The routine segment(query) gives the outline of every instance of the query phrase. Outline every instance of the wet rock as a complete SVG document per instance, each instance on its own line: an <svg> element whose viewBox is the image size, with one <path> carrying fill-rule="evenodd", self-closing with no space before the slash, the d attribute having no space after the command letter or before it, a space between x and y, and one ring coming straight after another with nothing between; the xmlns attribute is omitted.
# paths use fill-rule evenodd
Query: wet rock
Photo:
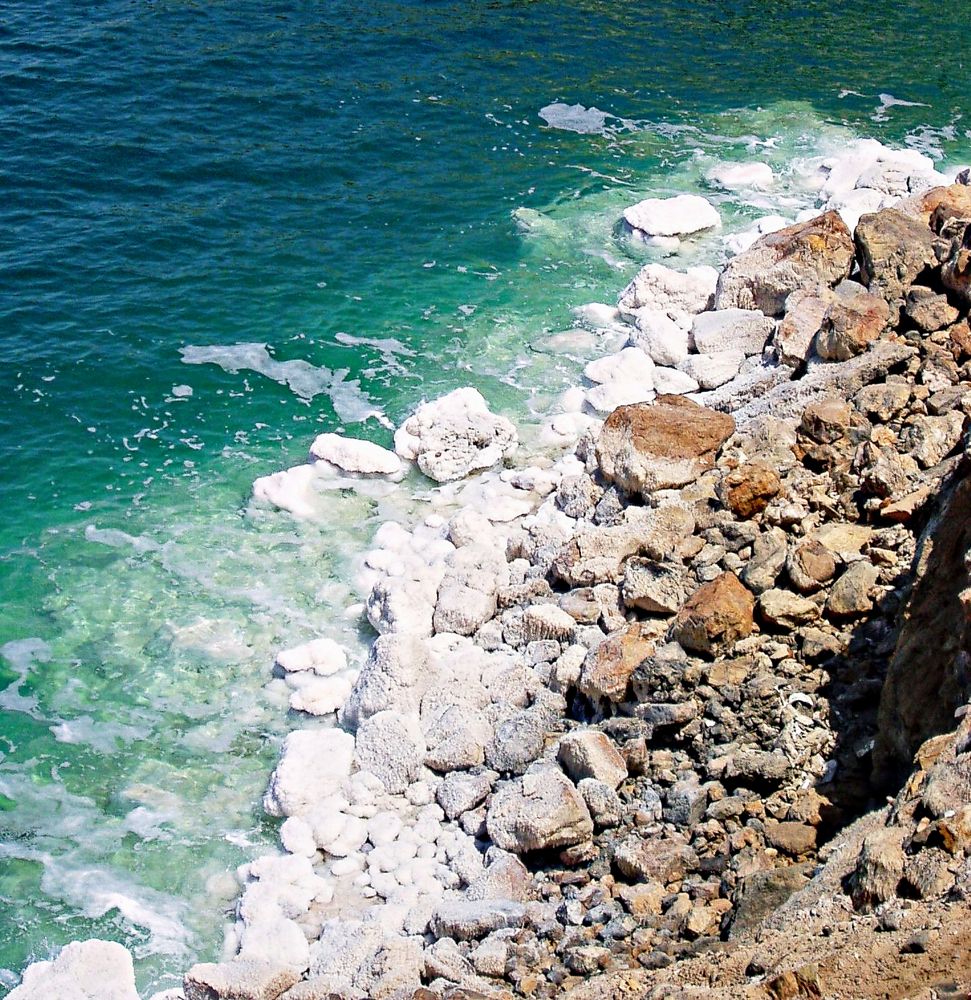
<svg viewBox="0 0 971 1000"><path fill-rule="evenodd" d="M866 613L873 607L873 590L879 578L879 569L868 561L861 561L850 566L834 584L826 601L826 612L839 617L850 617Z"/></svg>
<svg viewBox="0 0 971 1000"><path fill-rule="evenodd" d="M861 280L868 289L895 307L902 303L906 292L924 272L933 269L937 263L933 245L933 235L926 225L894 209L887 208L877 213L862 215L855 232L855 237L859 260Z"/></svg>
<svg viewBox="0 0 971 1000"><path fill-rule="evenodd" d="M585 803L574 785L558 768L536 764L521 778L497 787L489 806L486 823L490 838L499 847L519 854L537 850L566 847L589 840L593 831L593 823Z"/></svg>
<svg viewBox="0 0 971 1000"><path fill-rule="evenodd" d="M752 595L734 573L728 572L720 575L694 592L679 612L671 626L669 636L687 649L708 655L729 651L735 642L749 635L753 629L754 600Z"/></svg>
<svg viewBox="0 0 971 1000"><path fill-rule="evenodd" d="M784 311L786 298L797 289L822 285L832 287L849 275L854 255L853 240L849 230L836 212L828 212L818 217L763 236L747 251L732 259L720 276L715 297L715 308L759 309L768 316L778 316Z"/></svg>
<svg viewBox="0 0 971 1000"><path fill-rule="evenodd" d="M186 1000L276 1000L300 979L300 975L291 968L271 962L241 961L232 961L216 964L200 964L193 966L185 976L183 988Z"/></svg>
<svg viewBox="0 0 971 1000"><path fill-rule="evenodd" d="M642 626L633 624L611 635L589 651L584 662L578 685L580 691L592 699L604 698L616 702L624 700L632 673L642 660L655 650L655 638Z"/></svg>
<svg viewBox="0 0 971 1000"><path fill-rule="evenodd" d="M627 766L611 740L600 731L593 729L575 730L560 739L557 757L569 776L576 782L589 778L603 782L613 788L618 786L627 778Z"/></svg>
<svg viewBox="0 0 971 1000"><path fill-rule="evenodd" d="M721 483L720 494L727 507L738 517L745 519L751 518L762 512L773 498L777 496L781 490L781 479L776 471L763 465L755 463L745 463L728 474Z"/></svg>
<svg viewBox="0 0 971 1000"><path fill-rule="evenodd" d="M653 405L642 404L620 407L607 418L597 442L596 455L603 476L629 492L649 493L661 489L675 488L691 482L712 467L718 450L735 429L734 421L730 416L713 411L678 396L660 396Z"/></svg>
<svg viewBox="0 0 971 1000"><path fill-rule="evenodd" d="M861 353L886 330L891 317L890 308L885 299L875 294L861 294L845 300L837 300L827 309L815 341L816 352L821 358L831 361L845 361Z"/></svg>

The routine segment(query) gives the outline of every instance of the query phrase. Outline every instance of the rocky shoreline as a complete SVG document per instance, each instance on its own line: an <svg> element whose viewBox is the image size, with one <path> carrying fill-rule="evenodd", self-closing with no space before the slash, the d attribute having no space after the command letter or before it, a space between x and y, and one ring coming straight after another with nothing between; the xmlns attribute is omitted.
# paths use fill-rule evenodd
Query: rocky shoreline
<svg viewBox="0 0 971 1000"><path fill-rule="evenodd" d="M241 895L224 963L195 965L179 988L151 1000L310 1000L323 997L552 996L565 991L688 997L718 987L727 995L830 996L814 956L787 963L791 940L736 968L747 941L837 908L870 933L918 933L903 911L966 905L971 891L971 717L954 715L971 698L965 525L969 476L965 431L971 410L971 190L966 173L947 185L925 157L867 144L819 166L819 209L796 220L760 219L722 270L646 264L613 306L583 306L577 318L617 351L586 365L587 385L567 391L524 464L517 429L471 388L422 404L395 434L395 452L332 434L314 441L310 463L256 482L254 496L300 515L326 480L381 495L406 475L410 461L441 486L416 525L383 524L360 570L366 616L379 635L359 672L336 643L322 639L279 654L276 667L295 711L340 721L296 730L287 737L263 805L281 819L281 852L241 867ZM118 945L87 941L30 968L10 1000L59 995L137 1000L129 955ZM652 198L624 213L633 237L667 249L718 221L711 204ZM724 182L764 185L763 169Z"/></svg>

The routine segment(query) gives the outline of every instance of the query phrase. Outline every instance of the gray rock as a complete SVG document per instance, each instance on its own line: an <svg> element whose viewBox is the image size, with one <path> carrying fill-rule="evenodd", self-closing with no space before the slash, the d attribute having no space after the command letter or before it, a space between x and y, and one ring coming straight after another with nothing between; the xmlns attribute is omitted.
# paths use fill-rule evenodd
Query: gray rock
<svg viewBox="0 0 971 1000"><path fill-rule="evenodd" d="M653 614L675 614L686 598L686 575L682 565L674 563L663 563L641 558L631 558L626 563L622 591L624 603L629 607L635 607Z"/></svg>
<svg viewBox="0 0 971 1000"><path fill-rule="evenodd" d="M665 797L666 806L662 814L665 820L678 826L692 828L702 820L707 804L707 793L698 783L697 778L679 780L669 789Z"/></svg>
<svg viewBox="0 0 971 1000"><path fill-rule="evenodd" d="M776 325L774 321L760 311L731 308L701 313L694 318L692 332L697 352L708 355L728 350L741 351L747 356L761 354Z"/></svg>
<svg viewBox="0 0 971 1000"><path fill-rule="evenodd" d="M436 790L436 799L449 820L454 819L480 804L487 798L498 775L491 771L482 771L471 773L457 771L446 776Z"/></svg>
<svg viewBox="0 0 971 1000"><path fill-rule="evenodd" d="M358 729L355 745L355 762L359 770L369 771L381 780L387 791L393 794L403 792L418 776L425 757L426 745L416 719L391 711L383 711L365 720Z"/></svg>
<svg viewBox="0 0 971 1000"><path fill-rule="evenodd" d="M879 577L879 569L867 561L861 561L852 564L834 584L826 602L827 613L841 617L849 617L867 613L873 606L872 593Z"/></svg>
<svg viewBox="0 0 971 1000"><path fill-rule="evenodd" d="M499 929L521 927L525 924L526 912L524 905L513 900L491 899L472 900L456 898L443 901L433 913L430 926L435 937L450 937L460 941L477 939Z"/></svg>
<svg viewBox="0 0 971 1000"><path fill-rule="evenodd" d="M624 806L613 787L606 783L592 778L584 778L578 782L577 787L589 810L596 827L605 828L617 826L621 821L624 811Z"/></svg>
<svg viewBox="0 0 971 1000"><path fill-rule="evenodd" d="M572 731L561 738L558 750L558 759L574 781L591 778L601 781L616 789L627 777L627 766L612 741L603 733L594 729Z"/></svg>
<svg viewBox="0 0 971 1000"><path fill-rule="evenodd" d="M510 774L522 774L542 752L548 727L547 720L541 712L534 710L527 710L516 714L498 724L493 739L485 746L485 760L490 767L501 773Z"/></svg>

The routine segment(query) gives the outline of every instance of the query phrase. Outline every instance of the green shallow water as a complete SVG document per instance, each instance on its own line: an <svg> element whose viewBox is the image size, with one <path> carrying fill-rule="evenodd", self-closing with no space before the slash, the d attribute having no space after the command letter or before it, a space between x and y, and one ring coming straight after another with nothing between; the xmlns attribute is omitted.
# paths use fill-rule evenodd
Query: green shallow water
<svg viewBox="0 0 971 1000"><path fill-rule="evenodd" d="M366 636L342 611L355 600L350 567L381 513L363 498L335 495L323 527L247 508L252 479L303 459L313 434L339 428L383 442L418 398L472 382L507 413L541 412L577 367L528 349L542 333L569 328L571 306L612 298L647 255L618 237L613 227L622 207L650 194L702 189L705 170L719 160L769 159L779 169L820 146L837 150L856 134L920 147L954 164L971 159L966 81L970 45L961 11L925 1L861 14L848 4L658 3L642 8L586 2L212 3L103 3L94 10L13 2L0 10L0 459L0 994L27 963L78 937L110 936L134 948L140 988L171 986L189 961L217 957L235 866L275 841L258 802L280 738L296 721L269 680L273 651L322 633L338 637L358 657ZM537 112L554 101L594 106L613 116L593 135L547 126ZM765 213L760 205L722 202L728 228ZM715 238L688 249L685 260L723 252ZM519 207L540 212L528 233L512 217Z"/></svg>

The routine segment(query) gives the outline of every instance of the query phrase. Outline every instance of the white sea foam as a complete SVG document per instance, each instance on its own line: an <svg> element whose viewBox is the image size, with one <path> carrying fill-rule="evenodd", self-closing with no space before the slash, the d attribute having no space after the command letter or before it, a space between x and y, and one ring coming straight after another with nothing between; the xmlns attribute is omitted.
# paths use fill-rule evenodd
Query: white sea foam
<svg viewBox="0 0 971 1000"><path fill-rule="evenodd" d="M538 115L550 126L556 128L581 134L602 134L605 130L607 119L615 117L592 106L588 108L580 104L568 105L561 102L554 102L540 109Z"/></svg>
<svg viewBox="0 0 971 1000"><path fill-rule="evenodd" d="M242 343L233 345L190 345L179 349L183 363L196 365L213 364L232 374L245 370L254 371L280 384L288 386L299 398L309 401L322 394L328 395L339 418L348 423L361 422L371 417L383 419L383 412L371 402L361 388L359 380L348 378L349 369L332 370L324 366L316 366L303 359L280 361L271 356L268 346L262 343Z"/></svg>

